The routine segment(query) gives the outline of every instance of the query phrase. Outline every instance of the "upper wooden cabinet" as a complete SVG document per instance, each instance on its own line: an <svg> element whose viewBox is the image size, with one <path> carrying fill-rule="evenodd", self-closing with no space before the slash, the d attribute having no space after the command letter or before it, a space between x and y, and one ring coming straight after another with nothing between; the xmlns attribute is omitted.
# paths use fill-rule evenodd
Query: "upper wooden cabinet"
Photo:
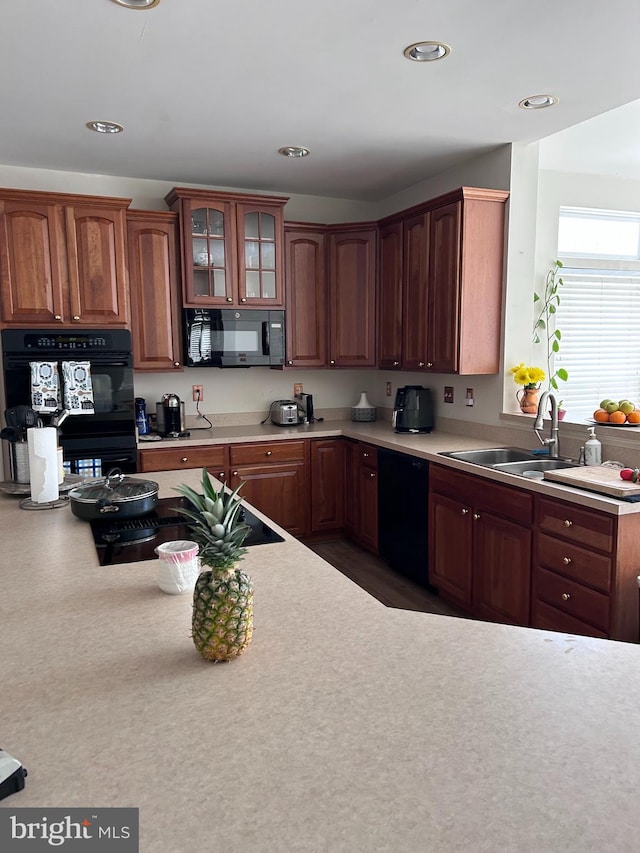
<svg viewBox="0 0 640 853"><path fill-rule="evenodd" d="M376 261L377 227L351 226L331 226L328 236L329 329L329 367L374 367L376 362Z"/></svg>
<svg viewBox="0 0 640 853"><path fill-rule="evenodd" d="M53 326L127 326L129 317L126 259L125 215L130 199L83 196L2 189L0 193L0 273L2 325Z"/></svg>
<svg viewBox="0 0 640 853"><path fill-rule="evenodd" d="M400 368L403 350L402 345L403 323L402 309L403 305L403 223L399 221L390 223L379 230L378 251L379 291L378 313L379 321L378 350L378 367L388 369Z"/></svg>
<svg viewBox="0 0 640 853"><path fill-rule="evenodd" d="M287 311L286 316L286 365L297 367L326 367L328 358L327 312L328 308L328 290L326 272L326 228L321 225L297 223L285 226L285 286Z"/></svg>
<svg viewBox="0 0 640 853"><path fill-rule="evenodd" d="M429 201L382 221L379 294L380 318L378 331L380 354L379 367L443 373L484 374L498 373L501 324L505 205L508 192L463 187L458 190ZM400 277L402 281L402 331L400 352L397 339L389 333L398 311L397 302ZM401 260L396 256L400 229L403 235Z"/></svg>
<svg viewBox="0 0 640 853"><path fill-rule="evenodd" d="M175 188L164 198L168 205L180 215L181 249L183 265L183 305L191 307L284 307L284 240L283 209L288 197L239 194L183 188Z"/></svg>
<svg viewBox="0 0 640 853"><path fill-rule="evenodd" d="M297 367L375 367L376 267L377 228L374 223L329 226L306 223L287 223L285 229L286 260L287 352L286 365Z"/></svg>
<svg viewBox="0 0 640 853"><path fill-rule="evenodd" d="M130 291L133 362L134 369L144 371L169 371L182 370L180 316L181 318L178 266L178 217L174 212L129 210L127 214L127 244Z"/></svg>

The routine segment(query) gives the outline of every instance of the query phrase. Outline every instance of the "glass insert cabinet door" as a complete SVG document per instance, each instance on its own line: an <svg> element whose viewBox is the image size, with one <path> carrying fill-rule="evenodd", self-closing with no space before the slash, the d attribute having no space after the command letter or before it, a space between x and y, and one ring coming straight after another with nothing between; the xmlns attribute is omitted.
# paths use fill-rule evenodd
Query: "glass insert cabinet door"
<svg viewBox="0 0 640 853"><path fill-rule="evenodd" d="M190 240L190 264L192 272L191 298L218 304L225 304L233 302L235 224L232 205L223 203L215 206L191 206L186 224Z"/></svg>
<svg viewBox="0 0 640 853"><path fill-rule="evenodd" d="M282 267L283 247L282 233L283 229L282 207L278 208L240 203L237 208L238 246L238 281L240 302L246 304L283 305L283 271Z"/></svg>

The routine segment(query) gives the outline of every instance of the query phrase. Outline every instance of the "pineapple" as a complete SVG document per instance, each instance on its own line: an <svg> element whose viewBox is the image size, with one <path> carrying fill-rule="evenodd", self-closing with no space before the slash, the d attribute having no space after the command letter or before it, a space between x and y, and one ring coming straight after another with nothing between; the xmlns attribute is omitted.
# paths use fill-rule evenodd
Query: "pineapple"
<svg viewBox="0 0 640 853"><path fill-rule="evenodd" d="M253 631L253 586L249 577L237 568L237 563L247 551L242 545L251 528L238 519L241 503L237 495L242 483L232 493L216 492L205 467L202 476L203 494L199 494L188 486L182 485L175 489L190 501L191 507L177 510L190 520L190 534L200 547L199 555L201 564L209 568L201 573L195 585L193 601L192 636L195 646L205 659L216 661L229 660L241 654L250 644Z"/></svg>

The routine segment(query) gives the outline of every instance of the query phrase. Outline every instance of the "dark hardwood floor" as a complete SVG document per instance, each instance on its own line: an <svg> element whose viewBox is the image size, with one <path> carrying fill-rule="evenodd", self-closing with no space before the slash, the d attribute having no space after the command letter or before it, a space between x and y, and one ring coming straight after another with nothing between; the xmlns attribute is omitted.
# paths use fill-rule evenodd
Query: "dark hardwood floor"
<svg viewBox="0 0 640 853"><path fill-rule="evenodd" d="M466 615L416 583L391 569L386 562L347 540L337 539L304 544L388 607L467 618Z"/></svg>

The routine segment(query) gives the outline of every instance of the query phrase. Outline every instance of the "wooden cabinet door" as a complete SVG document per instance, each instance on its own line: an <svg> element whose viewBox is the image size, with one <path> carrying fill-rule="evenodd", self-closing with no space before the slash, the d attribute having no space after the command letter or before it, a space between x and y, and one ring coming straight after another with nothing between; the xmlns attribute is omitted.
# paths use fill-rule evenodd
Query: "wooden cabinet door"
<svg viewBox="0 0 640 853"><path fill-rule="evenodd" d="M328 298L326 272L326 230L321 226L297 225L285 228L285 249L286 265L285 269L286 313L286 365L298 367L323 367L327 365L327 304Z"/></svg>
<svg viewBox="0 0 640 853"><path fill-rule="evenodd" d="M430 212L429 278L429 314L427 332L427 366L435 372L455 372L458 368L458 355L460 306L461 220L462 202L455 202L438 208ZM476 317L476 323L482 323L482 317Z"/></svg>
<svg viewBox="0 0 640 853"><path fill-rule="evenodd" d="M177 217L174 213L146 211L127 211L127 244L132 325L133 367L138 370L153 371L182 370L180 325L181 315L177 259Z"/></svg>
<svg viewBox="0 0 640 853"><path fill-rule="evenodd" d="M378 366L382 369L399 369L402 361L402 340L403 318L402 312L403 296L403 222L394 222L380 229L379 238L378 330Z"/></svg>
<svg viewBox="0 0 640 853"><path fill-rule="evenodd" d="M372 367L376 365L375 346L376 322L376 228L362 230L332 229L329 236L328 260L329 268L329 366L348 367Z"/></svg>
<svg viewBox="0 0 640 853"><path fill-rule="evenodd" d="M474 614L484 619L526 626L530 623L531 551L532 534L530 530L486 511L478 512L473 510L474 547L473 552L474 573L473 584Z"/></svg>
<svg viewBox="0 0 640 853"><path fill-rule="evenodd" d="M428 366L428 315L430 294L429 285L429 213L423 213L404 220L404 303L403 326L403 369L422 369Z"/></svg>
<svg viewBox="0 0 640 853"><path fill-rule="evenodd" d="M374 553L378 554L378 486L377 471L363 463L360 468L359 509L358 539L363 546Z"/></svg>
<svg viewBox="0 0 640 853"><path fill-rule="evenodd" d="M284 245L283 204L267 204L254 200L250 202L239 202L236 206L236 216L238 240L238 294L239 304L248 307L258 306L275 308L284 307Z"/></svg>
<svg viewBox="0 0 640 853"><path fill-rule="evenodd" d="M25 201L0 201L0 294L3 323L29 326L46 324L53 326L62 322L65 308L66 280L66 264L61 209L58 205Z"/></svg>
<svg viewBox="0 0 640 853"><path fill-rule="evenodd" d="M471 506L436 493L430 492L429 522L430 560L429 567L430 581L452 599L466 609L471 609L472 601L473 545L472 511Z"/></svg>
<svg viewBox="0 0 640 853"><path fill-rule="evenodd" d="M357 447L357 442L349 440L344 440L344 522L345 532L350 536L356 539L359 523L360 487L360 480L358 475L359 465Z"/></svg>
<svg viewBox="0 0 640 853"><path fill-rule="evenodd" d="M72 323L87 325L127 325L129 316L125 240L125 209L112 209L102 206L77 204L65 208L66 237L69 281L69 301L70 319Z"/></svg>
<svg viewBox="0 0 640 853"><path fill-rule="evenodd" d="M275 463L270 465L240 466L232 468L229 486L234 490L240 482L244 483L239 496L257 508L294 536L304 536L308 530L308 482L305 463Z"/></svg>
<svg viewBox="0 0 640 853"><path fill-rule="evenodd" d="M344 523L344 445L342 439L323 439L311 441L310 474L311 502L311 533L340 529Z"/></svg>
<svg viewBox="0 0 640 853"><path fill-rule="evenodd" d="M184 198L172 208L179 211L182 252L183 304L189 307L225 307L237 303L237 290L236 247L237 239L234 203L228 200L199 197L195 199Z"/></svg>

